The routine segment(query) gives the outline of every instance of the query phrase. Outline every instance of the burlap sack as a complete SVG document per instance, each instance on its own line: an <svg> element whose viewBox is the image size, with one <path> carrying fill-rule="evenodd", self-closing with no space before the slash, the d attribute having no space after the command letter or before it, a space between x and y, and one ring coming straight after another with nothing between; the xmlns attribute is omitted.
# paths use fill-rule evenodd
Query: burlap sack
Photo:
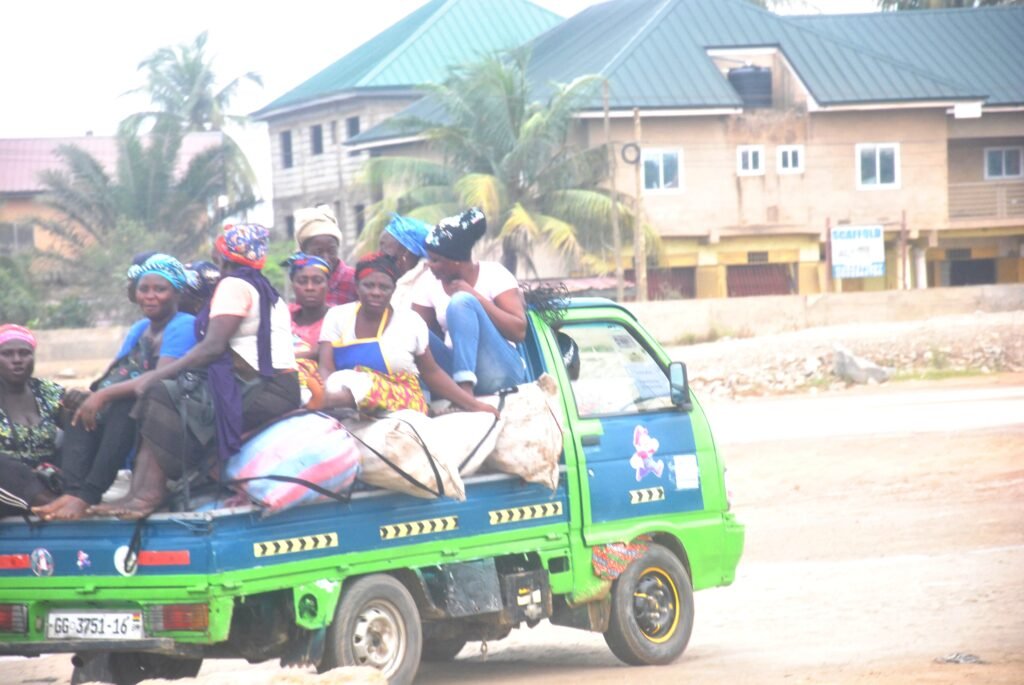
<svg viewBox="0 0 1024 685"><path fill-rule="evenodd" d="M465 475L472 474L493 450L503 425L501 420L495 425L494 417L486 413L455 413L434 418L430 418L418 412L406 410L397 412L353 431L363 441L360 480L372 485L402 492L421 498L435 498L439 493L460 501L465 500L465 487L459 472L461 466ZM376 454L374 449L425 487L421 488L411 483ZM435 462L440 479L439 483L430 462Z"/></svg>
<svg viewBox="0 0 1024 685"><path fill-rule="evenodd" d="M518 386L518 392L506 396L501 415L504 426L497 439L495 449L484 462L483 467L519 476L525 481L543 484L553 490L557 488L559 473L559 459L563 446L562 428L564 421L558 396L558 387L554 377L544 373L536 382ZM499 398L493 396L479 398L497 407Z"/></svg>

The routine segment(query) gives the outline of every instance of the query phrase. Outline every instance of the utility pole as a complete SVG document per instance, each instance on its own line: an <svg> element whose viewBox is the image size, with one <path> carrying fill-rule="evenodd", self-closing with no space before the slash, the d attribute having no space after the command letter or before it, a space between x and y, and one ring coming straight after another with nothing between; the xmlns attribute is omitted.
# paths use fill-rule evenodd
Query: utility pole
<svg viewBox="0 0 1024 685"><path fill-rule="evenodd" d="M827 216L825 224L825 275L823 292L828 293L833 291L832 260L832 247L831 224L831 218Z"/></svg>
<svg viewBox="0 0 1024 685"><path fill-rule="evenodd" d="M619 303L624 301L624 271L622 263L622 241L619 224L618 204L616 186L616 159L610 131L609 94L610 87L607 79L605 79L603 85L604 132L606 145L608 153L608 168L611 205L611 225L616 281L616 299Z"/></svg>
<svg viewBox="0 0 1024 685"><path fill-rule="evenodd" d="M899 262L897 271L898 281L898 289L902 290L906 290L910 289L910 277L908 259L908 239L906 210L902 210L898 242L898 258Z"/></svg>
<svg viewBox="0 0 1024 685"><path fill-rule="evenodd" d="M645 235L643 227L642 183L643 163L640 113L638 108L634 108L633 113L635 142L638 147L638 157L635 170L635 205L634 238L635 286L635 300L639 302L647 301L647 260Z"/></svg>

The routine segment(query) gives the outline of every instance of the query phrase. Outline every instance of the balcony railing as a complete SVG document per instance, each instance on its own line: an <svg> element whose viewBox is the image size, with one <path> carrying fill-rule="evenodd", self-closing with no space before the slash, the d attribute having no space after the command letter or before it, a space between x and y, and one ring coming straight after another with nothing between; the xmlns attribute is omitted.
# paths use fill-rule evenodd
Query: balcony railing
<svg viewBox="0 0 1024 685"><path fill-rule="evenodd" d="M949 184L949 220L992 219L1024 219L1024 179L1023 181L963 183Z"/></svg>

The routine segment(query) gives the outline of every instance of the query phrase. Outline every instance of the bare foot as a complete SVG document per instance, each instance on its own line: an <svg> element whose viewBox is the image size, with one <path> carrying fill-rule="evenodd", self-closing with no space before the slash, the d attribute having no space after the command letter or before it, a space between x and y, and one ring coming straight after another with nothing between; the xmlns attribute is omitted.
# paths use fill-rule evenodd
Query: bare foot
<svg viewBox="0 0 1024 685"><path fill-rule="evenodd" d="M46 505L33 508L33 512L42 519L47 521L56 520L77 520L83 517L89 507L88 503L76 496L65 494Z"/></svg>
<svg viewBox="0 0 1024 685"><path fill-rule="evenodd" d="M141 496L136 496L129 498L93 506L88 509L88 514L96 516L113 516L125 520L137 520L145 517L154 512L159 506L162 500L158 499L154 500L145 498Z"/></svg>

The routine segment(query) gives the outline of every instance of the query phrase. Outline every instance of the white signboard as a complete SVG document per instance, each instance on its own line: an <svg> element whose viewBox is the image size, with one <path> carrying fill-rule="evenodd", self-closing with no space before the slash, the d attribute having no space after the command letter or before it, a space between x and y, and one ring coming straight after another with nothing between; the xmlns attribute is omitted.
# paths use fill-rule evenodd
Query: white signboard
<svg viewBox="0 0 1024 685"><path fill-rule="evenodd" d="M838 226L831 229L832 275L834 279L876 277L885 276L884 232L882 226Z"/></svg>

